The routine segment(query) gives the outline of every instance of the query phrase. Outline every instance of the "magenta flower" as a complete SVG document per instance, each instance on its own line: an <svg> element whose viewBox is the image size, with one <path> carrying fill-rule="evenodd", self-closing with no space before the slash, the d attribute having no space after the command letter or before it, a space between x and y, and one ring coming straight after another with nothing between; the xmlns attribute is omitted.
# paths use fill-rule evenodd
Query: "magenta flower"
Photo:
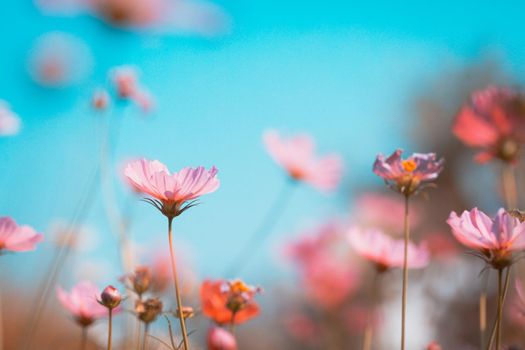
<svg viewBox="0 0 525 350"><path fill-rule="evenodd" d="M510 162L515 162L522 144L525 142L525 102L520 94L508 88L490 86L482 90L474 92L468 104L464 105L457 116L452 129L455 136L468 146L481 149L481 152L476 155L476 161L483 163L495 158Z"/></svg>
<svg viewBox="0 0 525 350"><path fill-rule="evenodd" d="M291 178L298 181L303 181L322 191L330 191L335 189L338 185L342 176L342 162L339 156L333 154L320 157L314 154L315 147L313 139L307 135L297 135L287 139L283 139L277 131L272 130L265 133L263 139L267 150L276 163L283 167Z"/></svg>
<svg viewBox="0 0 525 350"><path fill-rule="evenodd" d="M211 193L217 190L220 184L217 176L218 170L214 167L207 170L203 167L191 168L187 167L182 169L178 172L171 174L165 165L156 160L152 161L141 159L129 163L126 167L124 173L129 183L137 192L141 192L151 197L146 200L155 206L165 215L170 218L176 217L195 204L195 200L205 194Z"/></svg>
<svg viewBox="0 0 525 350"><path fill-rule="evenodd" d="M107 309L97 301L97 297L101 294L99 289L90 282L83 281L75 285L69 293L58 287L57 290L57 295L58 299L64 308L69 311L79 325L83 327L89 326L98 319L104 317L107 313Z"/></svg>
<svg viewBox="0 0 525 350"><path fill-rule="evenodd" d="M412 194L421 188L422 184L435 180L443 169L443 159L436 160L436 154L432 153L423 154L419 153L415 153L406 159L401 159L402 150L398 149L391 155L386 160L382 154L378 155L373 166L373 172L377 175L382 178L394 189L407 196Z"/></svg>
<svg viewBox="0 0 525 350"><path fill-rule="evenodd" d="M513 252L525 249L525 223L512 216L506 211L503 208L499 209L494 219L492 219L484 213L476 208L469 211L464 211L459 217L455 212L451 212L447 222L451 228L453 234L458 241L467 247L476 250L481 254L477 255L497 269L501 269L512 264L512 256Z"/></svg>
<svg viewBox="0 0 525 350"><path fill-rule="evenodd" d="M11 110L9 104L1 99L0 102L0 136L12 136L18 134L21 124L20 118Z"/></svg>
<svg viewBox="0 0 525 350"><path fill-rule="evenodd" d="M31 251L36 249L36 244L43 240L43 235L38 233L33 228L25 225L19 227L11 217L0 217L0 254L6 251L19 252Z"/></svg>
<svg viewBox="0 0 525 350"><path fill-rule="evenodd" d="M395 239L376 229L361 229L353 226L349 231L347 237L350 244L355 251L361 256L375 264L377 269L381 272L393 268L399 268L403 267L404 257L404 241ZM407 266L410 268L422 268L429 264L430 254L425 245L418 246L411 242L408 242L408 255Z"/></svg>

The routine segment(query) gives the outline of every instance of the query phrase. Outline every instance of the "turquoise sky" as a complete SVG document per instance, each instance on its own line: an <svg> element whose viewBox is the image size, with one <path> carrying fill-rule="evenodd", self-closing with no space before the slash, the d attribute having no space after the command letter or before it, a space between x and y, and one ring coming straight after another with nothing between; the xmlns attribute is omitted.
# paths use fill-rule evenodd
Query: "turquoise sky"
<svg viewBox="0 0 525 350"><path fill-rule="evenodd" d="M337 151L345 158L346 175L340 192L328 197L304 185L297 191L268 244L244 273L245 278L264 271L269 276L274 268L268 268L280 242L309 225L346 211L352 191L363 185L382 184L369 170L377 152L390 152L398 146L413 150L405 132L414 95L443 72L463 67L488 52L500 58L507 70L521 79L525 54L523 31L523 5L515 1L489 1L391 2L236 0L215 2L232 18L230 33L214 38L141 34L114 30L90 17L45 17L28 1L9 1L0 11L0 98L8 101L24 122L22 133L16 137L0 139L0 199L0 214L13 216L18 222L30 224L46 233L50 223L57 218L69 219L98 159L100 118L111 118L113 127L121 121L115 155L116 162L139 156L159 159L175 170L184 166L215 165L219 168L222 185L219 191L202 199L202 204L177 219L175 226L177 237L188 250L202 275L219 276L230 257L254 229L280 190L284 176L265 153L261 143L261 133L269 127L288 133L307 131L316 138L322 152ZM92 73L78 85L62 89L47 89L36 86L29 78L25 68L28 54L36 38L50 31L67 32L83 39L93 53L94 64ZM93 88L107 83L106 74L112 66L132 63L141 70L143 83L155 97L158 109L151 115L144 118L138 110L128 108L103 117L89 110L88 101ZM165 245L165 219L146 204L136 200L131 203L133 218L132 237L142 245ZM98 192L85 224L97 230L101 244L96 249L79 255L75 261L116 261L116 244L104 215L101 198ZM7 257L10 266L22 270L19 279L31 276L30 264L49 256L51 246L48 242L36 252ZM118 203L124 206L129 195L117 179ZM106 281L121 272L115 267L100 279Z"/></svg>

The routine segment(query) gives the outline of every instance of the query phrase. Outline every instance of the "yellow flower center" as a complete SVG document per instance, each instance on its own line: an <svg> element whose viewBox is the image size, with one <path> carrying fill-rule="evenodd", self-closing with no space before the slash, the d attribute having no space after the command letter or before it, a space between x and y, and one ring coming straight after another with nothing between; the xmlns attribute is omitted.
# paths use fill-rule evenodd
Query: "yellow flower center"
<svg viewBox="0 0 525 350"><path fill-rule="evenodd" d="M231 282L230 287L230 291L234 293L241 293L250 291L250 287L243 282L239 280Z"/></svg>
<svg viewBox="0 0 525 350"><path fill-rule="evenodd" d="M417 165L415 161L412 159L402 160L402 165L403 169L407 172L412 172L416 169Z"/></svg>

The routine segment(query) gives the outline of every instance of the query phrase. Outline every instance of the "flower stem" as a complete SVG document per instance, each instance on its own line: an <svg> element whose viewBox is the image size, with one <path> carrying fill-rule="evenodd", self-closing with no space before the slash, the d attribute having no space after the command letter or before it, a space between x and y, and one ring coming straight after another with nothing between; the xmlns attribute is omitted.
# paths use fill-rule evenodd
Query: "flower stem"
<svg viewBox="0 0 525 350"><path fill-rule="evenodd" d="M85 326L81 327L82 332L81 339L81 344L80 348L81 350L85 350L86 349L87 337L87 328L88 327Z"/></svg>
<svg viewBox="0 0 525 350"><path fill-rule="evenodd" d="M502 269L498 269L498 293L497 314L497 319L496 340L496 350L500 349L501 328L502 318L502 309L503 303L502 301L503 297L502 276Z"/></svg>
<svg viewBox="0 0 525 350"><path fill-rule="evenodd" d="M517 187L515 170L515 166L512 164L504 163L502 171L502 184L504 199L508 210L515 209L518 203L517 192Z"/></svg>
<svg viewBox="0 0 525 350"><path fill-rule="evenodd" d="M372 345L373 327L374 313L377 302L377 296L378 286L380 278L380 273L376 273L373 280L372 285L372 289L370 295L371 295L368 316L367 324L364 332L362 350L370 350Z"/></svg>
<svg viewBox="0 0 525 350"><path fill-rule="evenodd" d="M142 350L146 350L148 344L147 342L149 327L149 323L145 323L144 328L144 332L142 346Z"/></svg>
<svg viewBox="0 0 525 350"><path fill-rule="evenodd" d="M409 231L409 196L405 194L405 203L404 226L404 248L403 271L402 299L402 306L401 339L401 350L405 350L405 342L406 320L406 310L407 298L408 276L408 253Z"/></svg>
<svg viewBox="0 0 525 350"><path fill-rule="evenodd" d="M264 242L268 237L272 229L284 212L290 201L293 191L296 186L297 181L288 179L287 180L258 227L243 245L226 270L224 275L228 277L233 277L248 265L249 260L255 257L258 250L262 247Z"/></svg>
<svg viewBox="0 0 525 350"><path fill-rule="evenodd" d="M510 282L510 276L511 268L509 267L506 272L505 283L503 291L502 302L502 308L503 306L507 295L508 289ZM491 349L495 339L496 335L497 326L499 323L498 319L496 319L492 328L491 335L488 345L486 349L486 350L490 350Z"/></svg>
<svg viewBox="0 0 525 350"><path fill-rule="evenodd" d="M185 319L183 313L183 307L181 299L177 274L176 269L175 255L173 247L172 230L172 224L173 218L168 218L168 230L170 253L172 270L175 290L178 309L178 314L180 322L181 330L183 339L184 349L189 350L189 342L186 328Z"/></svg>
<svg viewBox="0 0 525 350"><path fill-rule="evenodd" d="M112 346L112 310L113 309L109 308L109 312L108 327L108 341L107 350L111 350Z"/></svg>
<svg viewBox="0 0 525 350"><path fill-rule="evenodd" d="M485 349L486 338L487 318L487 292L490 270L486 269L488 270L483 274L482 283L482 290L480 294L479 301L479 319L480 341L480 349L483 350Z"/></svg>

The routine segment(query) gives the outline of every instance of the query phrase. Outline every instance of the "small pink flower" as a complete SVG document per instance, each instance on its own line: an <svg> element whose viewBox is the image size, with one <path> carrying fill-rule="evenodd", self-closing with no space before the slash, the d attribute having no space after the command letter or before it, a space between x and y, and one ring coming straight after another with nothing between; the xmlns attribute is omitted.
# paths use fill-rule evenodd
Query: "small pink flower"
<svg viewBox="0 0 525 350"><path fill-rule="evenodd" d="M237 350L237 342L235 336L231 333L222 328L218 327L213 327L209 329L207 336L207 340L208 350Z"/></svg>
<svg viewBox="0 0 525 350"><path fill-rule="evenodd" d="M171 174L165 165L156 160L152 161L141 159L129 163L126 167L124 173L130 185L137 191L150 196L149 202L155 206L165 215L172 218L179 215L195 203L187 201L193 201L205 194L211 193L217 190L220 184L217 175L218 171L214 166L208 170L203 167L193 168L186 167L175 173Z"/></svg>
<svg viewBox="0 0 525 350"><path fill-rule="evenodd" d="M57 291L57 295L62 306L70 312L80 326L85 327L90 326L93 322L107 314L107 308L97 302L97 297L101 294L99 289L90 282L84 282L79 283L73 287L70 293L68 293L58 286Z"/></svg>
<svg viewBox="0 0 525 350"><path fill-rule="evenodd" d="M43 235L38 233L32 228L29 226L18 226L12 218L8 217L0 217L0 253L7 251L18 252L32 251L36 249L36 244L43 240Z"/></svg>
<svg viewBox="0 0 525 350"><path fill-rule="evenodd" d="M330 191L335 189L338 185L342 176L342 162L339 156L335 155L330 155L319 157L314 153L315 147L313 139L307 135L298 135L285 139L281 138L278 132L272 130L265 133L263 137L266 148L276 163L283 167L291 178L298 181L303 181L322 191Z"/></svg>
<svg viewBox="0 0 525 350"><path fill-rule="evenodd" d="M91 103L93 108L101 111L107 109L110 100L109 95L106 90L100 89L94 92Z"/></svg>
<svg viewBox="0 0 525 350"><path fill-rule="evenodd" d="M437 178L439 174L443 169L443 159L436 160L436 154L432 153L423 154L419 153L415 153L406 159L401 159L402 150L398 149L391 155L386 160L382 154L378 155L373 166L373 172L377 175L382 178L393 188L405 195L409 195L417 191L423 183L427 183Z"/></svg>
<svg viewBox="0 0 525 350"><path fill-rule="evenodd" d="M348 233L348 239L351 246L358 254L374 263L380 272L392 268L403 267L404 257L404 240L400 239L396 240L380 231L375 229L368 229L362 230L356 227L352 227ZM430 254L426 246L422 245L418 246L411 242L408 242L408 258L407 263L409 268L424 268L429 262Z"/></svg>
<svg viewBox="0 0 525 350"><path fill-rule="evenodd" d="M486 162L494 158L498 158L504 161L515 162L522 144L525 142L525 102L522 95L508 88L490 86L482 90L474 92L468 104L464 105L457 116L453 126L453 133L464 143L469 146L481 149L481 153L477 153L476 160L481 163Z"/></svg>
<svg viewBox="0 0 525 350"><path fill-rule="evenodd" d="M480 257L495 268L498 269L504 268L512 263L512 252L525 249L525 224L518 219L512 216L501 207L493 220L484 213L476 208L469 211L465 211L459 216L454 212L451 213L447 222L451 228L453 234L458 241L467 247L475 250L481 253Z"/></svg>
<svg viewBox="0 0 525 350"><path fill-rule="evenodd" d="M11 110L9 105L6 101L0 100L0 136L12 136L18 134L21 124L20 118Z"/></svg>

